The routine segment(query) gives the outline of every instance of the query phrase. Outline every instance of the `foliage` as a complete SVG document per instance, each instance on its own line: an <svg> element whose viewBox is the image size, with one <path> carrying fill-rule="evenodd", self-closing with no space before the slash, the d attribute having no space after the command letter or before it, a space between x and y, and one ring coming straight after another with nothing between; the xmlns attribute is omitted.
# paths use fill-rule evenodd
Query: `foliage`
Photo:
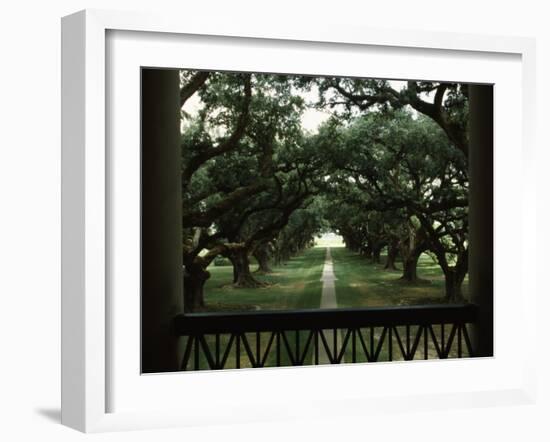
<svg viewBox="0 0 550 442"><path fill-rule="evenodd" d="M287 260L313 244L315 236L328 231L339 231L349 248L377 258L384 246L393 251L411 249L415 245L433 254L446 276L461 285L467 265L467 127L468 105L467 89L464 85L428 82L409 82L399 91L387 80L323 78L269 74L239 74L215 72L181 71L182 130L183 252L189 291L198 307L203 304L202 286L209 276L207 266L221 255L233 262L235 283L255 285L254 277L250 275L248 256L256 253L262 259ZM332 115L314 133L302 128L303 113L310 107L331 111ZM318 92L318 99L310 104L304 97L311 91ZM195 99L195 110L185 105Z"/></svg>

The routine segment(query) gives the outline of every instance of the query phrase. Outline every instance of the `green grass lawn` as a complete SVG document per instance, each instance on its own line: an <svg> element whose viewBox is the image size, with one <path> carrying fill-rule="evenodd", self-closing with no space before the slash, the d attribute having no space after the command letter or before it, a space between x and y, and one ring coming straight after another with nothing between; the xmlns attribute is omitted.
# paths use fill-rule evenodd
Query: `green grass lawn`
<svg viewBox="0 0 550 442"><path fill-rule="evenodd" d="M268 283L264 288L235 288L232 284L232 265L209 266L211 276L205 287L206 311L280 310L285 309L312 309L319 308L321 300L322 284L320 280L325 258L326 250L323 246L310 249L281 266L275 267L271 275L255 275L258 280ZM338 307L372 307L440 303L444 302L444 277L438 265L428 255L423 255L419 260L418 274L424 281L414 285L406 284L400 281L401 271L385 271L382 264L372 264L366 259L341 247L331 247L335 275L337 279L335 284ZM236 368L236 355L234 345L228 357L226 368ZM379 361L389 360L388 341L387 337L381 350ZM260 333L260 347L265 351L270 337L270 333ZM271 350L265 366L276 366L275 352ZM395 335L392 340L394 351L393 360L399 360L398 344ZM302 348L308 336L308 331L299 332L300 347ZM256 333L251 333L246 335L251 346L255 346ZM290 361L286 353L282 351L281 358L282 365L290 365ZM435 349L431 343L428 348L429 358L437 358ZM220 336L221 347L225 348L230 338L226 335ZM352 362L351 346L347 347L345 362ZM215 336L206 336L208 344L213 349ZM205 358L201 356L200 369L207 369L207 363ZM244 356L241 360L241 367L249 367L248 359ZM403 340L406 332L405 327L400 326L398 330ZM374 328L373 332L375 337L380 336L382 328ZM292 348L295 336L294 332L290 332L289 337ZM311 361L313 356L311 348L305 361ZM456 356L456 339L450 357ZM356 362L365 362L366 359L358 354ZM423 358L423 351L418 350L416 358ZM411 327L410 334L415 336L417 328ZM465 281L463 293L467 296L467 281ZM370 330L366 329L363 332L366 340ZM252 270L257 269L254 263Z"/></svg>
<svg viewBox="0 0 550 442"><path fill-rule="evenodd" d="M266 287L258 288L235 288L232 284L232 265L208 267L211 275L205 286L205 298L206 310L211 312L222 311L300 309L314 309L320 306L322 284L320 280L325 258L325 249L319 248L313 248L305 251L302 255L294 257L283 265L273 268L273 273L268 275L254 275L258 280L269 283ZM227 361L226 368L236 368L236 355L234 344ZM260 333L260 346L263 352L267 348L271 333ZM271 350L265 366L276 366L276 352ZM246 337L252 347L256 348L256 333L247 333ZM291 365L288 356L285 352L281 352L281 365ZM228 335L220 335L221 349L227 346L229 339ZM214 348L215 336L207 336L206 340L210 348ZM251 366L244 354L241 360L241 369ZM201 352L200 369L208 368L206 359ZM304 345L309 332L299 332L299 338ZM306 360L311 360L313 350L309 350ZM292 333L291 346L295 341L295 334ZM257 269L255 264L251 270Z"/></svg>
<svg viewBox="0 0 550 442"><path fill-rule="evenodd" d="M335 275L337 279L335 283L338 307L374 307L445 303L444 294L444 276L438 264L434 262L430 256L424 254L420 257L417 270L417 274L422 281L416 284L404 283L400 280L401 270L384 270L385 256L381 259L382 264L373 264L363 257L344 248L331 248ZM397 337L392 336L393 360L402 360L398 347ZM379 360L384 361L389 359L388 336L381 350ZM436 350L430 340L428 347L428 358L437 358ZM458 353L456 338L449 357L456 357ZM406 335L406 327L397 327L400 336L403 341ZM352 360L352 349L348 346L345 357L348 362ZM372 330L377 339L382 332L382 327L377 327ZM410 336L415 337L418 327L414 326L409 329ZM420 359L424 357L423 351L418 350L414 359ZM358 353L356 362L366 362L366 358ZM467 297L467 278L463 287L463 294ZM369 328L362 330L366 339L370 332ZM446 325L448 334L452 326ZM439 331L441 326L437 325L433 327ZM400 269L400 262L396 265Z"/></svg>
<svg viewBox="0 0 550 442"><path fill-rule="evenodd" d="M401 270L384 270L385 256L381 260L382 264L372 264L366 259L342 247L330 249L334 265L334 270L337 280L335 284L338 307L372 307L406 305L444 303L444 276L438 264L434 262L429 255L421 255L418 266L418 275L423 281L416 284L409 284L400 282ZM467 297L467 278L463 286L463 294ZM396 265L400 269L400 262Z"/></svg>
<svg viewBox="0 0 550 442"><path fill-rule="evenodd" d="M233 270L231 265L225 266L215 266L211 265L208 269L211 275L205 286L205 303L209 311L226 310L248 310L253 309L270 310L318 308L320 304L322 285L320 280L325 257L325 250L320 248L313 248L305 251L302 255L294 257L283 265L273 268L273 273L268 275L254 275L258 280L269 284L265 287L257 288L236 288L232 286L232 278ZM251 271L255 270L257 265L253 265Z"/></svg>
<svg viewBox="0 0 550 442"><path fill-rule="evenodd" d="M275 268L273 273L268 275L254 275L259 280L269 284L264 288L235 288L232 284L232 265L217 266L211 265L208 269L212 275L205 285L205 301L208 311L269 310L319 308L322 286L321 277L326 251L325 247L316 247L307 250L302 254ZM336 294L338 307L372 307L439 303L444 302L444 277L440 268L428 255L422 255L419 261L418 274L423 281L416 284L407 284L399 280L401 274L400 270L389 271L383 269L385 259L382 255L382 264L372 264L366 259L342 247L333 247L331 250L336 278ZM463 286L463 293L467 297L467 278ZM252 271L256 270L256 265L252 264Z"/></svg>

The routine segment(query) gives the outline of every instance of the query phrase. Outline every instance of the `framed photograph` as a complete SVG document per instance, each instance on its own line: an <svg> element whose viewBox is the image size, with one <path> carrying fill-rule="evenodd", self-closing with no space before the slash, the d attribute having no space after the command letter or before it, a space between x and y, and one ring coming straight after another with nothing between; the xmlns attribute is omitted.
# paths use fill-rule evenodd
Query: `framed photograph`
<svg viewBox="0 0 550 442"><path fill-rule="evenodd" d="M62 19L62 154L62 422L85 432L297 418L320 418L379 410L430 409L532 403L535 392L535 283L526 273L535 246L534 177L528 173L534 150L532 135L535 89L534 42L530 39L363 29L302 27L253 28L198 20L184 26L168 17L103 11L83 11Z"/></svg>

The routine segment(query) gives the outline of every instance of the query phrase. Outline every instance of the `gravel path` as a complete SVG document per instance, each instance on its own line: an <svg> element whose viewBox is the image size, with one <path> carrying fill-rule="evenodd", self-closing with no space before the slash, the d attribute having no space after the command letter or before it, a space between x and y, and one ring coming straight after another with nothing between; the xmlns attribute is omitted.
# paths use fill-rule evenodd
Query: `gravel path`
<svg viewBox="0 0 550 442"><path fill-rule="evenodd" d="M325 309L337 308L337 304L335 288L335 283L336 277L333 270L333 263L330 251L330 247L326 247L326 256L321 281L323 282L322 293L320 308ZM319 364L330 364L328 356L319 337ZM334 331L324 331L324 335L332 351L334 336ZM343 338L341 331L337 331L336 335L338 352L340 350ZM341 361L344 362L344 357Z"/></svg>

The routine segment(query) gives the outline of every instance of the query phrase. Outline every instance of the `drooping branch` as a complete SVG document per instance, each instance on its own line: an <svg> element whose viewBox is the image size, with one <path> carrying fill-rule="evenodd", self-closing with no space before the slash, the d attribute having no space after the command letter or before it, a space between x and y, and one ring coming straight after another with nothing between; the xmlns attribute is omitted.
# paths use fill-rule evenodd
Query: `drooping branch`
<svg viewBox="0 0 550 442"><path fill-rule="evenodd" d="M180 91L180 107L183 107L186 102L196 91L202 87L208 78L211 72L205 71L199 71L191 78L189 82L182 87Z"/></svg>
<svg viewBox="0 0 550 442"><path fill-rule="evenodd" d="M244 97L237 122L233 131L229 137L222 142L216 147L212 147L205 151L190 158L182 171L182 179L183 183L188 183L195 172L206 162L210 159L228 152L236 148L244 135L249 121L249 111L252 93L251 88L251 76L248 74L243 76L244 88Z"/></svg>
<svg viewBox="0 0 550 442"><path fill-rule="evenodd" d="M406 197L401 198L388 196L384 198L376 198L361 204L362 210L369 211L377 211L381 212L400 209L408 209L412 212L417 213L432 214L438 212L455 208L468 207L468 199L464 198L449 198L431 202L427 204L423 204L422 202L416 202Z"/></svg>
<svg viewBox="0 0 550 442"><path fill-rule="evenodd" d="M278 208L283 198L282 189L282 185L277 176L274 176L274 180L276 184L276 196L274 200L254 206L248 207L238 216L238 220L232 225L224 225L223 227L219 228L217 232L211 235L202 243L202 247L206 247L209 242L218 240L222 238L228 238L230 241L237 238L247 220L253 215L260 212Z"/></svg>
<svg viewBox="0 0 550 442"><path fill-rule="evenodd" d="M405 105L409 105L417 111L429 117L441 127L455 147L462 151L466 158L468 158L468 142L466 129L459 124L452 121L443 104L443 99L449 87L447 83L440 83L435 89L434 103L423 100L420 96L421 91L416 81L409 81L405 93L401 93L391 87L386 85L378 91L374 91L371 93L356 93L342 87L338 80L333 80L328 84L351 104L364 111L377 104L388 104L394 107L400 107Z"/></svg>
<svg viewBox="0 0 550 442"><path fill-rule="evenodd" d="M263 240L270 239L274 236L283 228L287 225L293 212L302 207L304 202L310 194L307 191L295 197L291 202L281 209L281 214L279 218L264 226L258 230L246 240L247 248L251 248L254 244Z"/></svg>
<svg viewBox="0 0 550 442"><path fill-rule="evenodd" d="M337 79L336 81L331 81L330 84L337 92L362 110L365 110L376 104L382 104L387 102L396 103L399 98L399 92L390 87L387 87L382 91L376 94L356 94L342 87Z"/></svg>
<svg viewBox="0 0 550 442"><path fill-rule="evenodd" d="M184 213L182 221L183 228L196 227L208 227L217 219L222 215L233 208L237 203L248 197L258 193L268 188L268 183L264 179L253 184L240 187L231 192L222 200L208 208L206 211L197 211Z"/></svg>
<svg viewBox="0 0 550 442"><path fill-rule="evenodd" d="M419 112L429 117L441 127L455 147L457 147L468 159L468 143L466 129L463 127L452 122L443 104L444 95L448 88L448 84L442 83L437 87L433 103L427 102L421 99L416 88L416 82L408 82L408 87L413 93L407 94L408 99L404 103L409 105Z"/></svg>

